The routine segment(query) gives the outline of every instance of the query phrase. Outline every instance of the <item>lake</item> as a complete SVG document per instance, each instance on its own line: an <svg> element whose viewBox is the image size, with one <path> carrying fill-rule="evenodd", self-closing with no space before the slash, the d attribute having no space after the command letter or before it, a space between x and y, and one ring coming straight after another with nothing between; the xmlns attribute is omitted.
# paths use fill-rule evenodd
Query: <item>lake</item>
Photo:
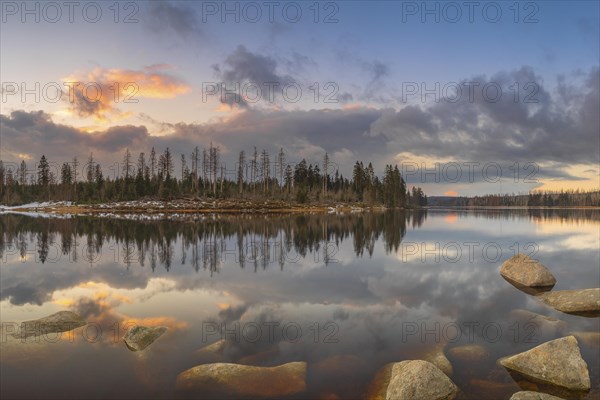
<svg viewBox="0 0 600 400"><path fill-rule="evenodd" d="M598 287L600 280L600 210L481 210L431 209L427 211L299 215L215 215L181 216L171 221L130 216L119 219L88 217L57 218L10 214L0 215L0 312L3 330L1 359L1 398L176 398L175 379L179 373L198 364L219 361L270 367L295 360L308 362L307 391L301 398L356 398L364 395L377 371L387 363L421 358L444 345L453 368L452 380L461 388L465 399L507 398L520 388L506 370L495 363L498 358L523 351L572 332L599 332L600 319L559 313L508 283L498 274L501 263L518 252L528 254L548 267L557 279L556 290ZM22 321L40 318L64 309L81 315L89 324L73 331L27 339L27 343L8 342L6 333ZM133 325L166 326L168 331L143 352L131 352L121 340L127 328ZM589 369L593 389L586 398L600 397L600 347L578 342ZM478 351L451 356L451 348L476 344ZM221 339L226 341L220 353L200 349ZM560 320L531 319L530 311Z"/></svg>

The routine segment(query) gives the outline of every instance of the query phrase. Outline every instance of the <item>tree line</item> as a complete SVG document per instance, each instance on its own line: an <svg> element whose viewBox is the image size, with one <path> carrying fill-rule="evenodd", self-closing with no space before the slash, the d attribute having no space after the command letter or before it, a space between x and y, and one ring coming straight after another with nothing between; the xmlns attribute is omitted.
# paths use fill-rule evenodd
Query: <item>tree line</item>
<svg viewBox="0 0 600 400"><path fill-rule="evenodd" d="M159 154L153 147L149 153L141 152L135 157L128 148L124 152L122 162L110 168L110 176L106 175L91 153L83 166L76 156L69 162L63 162L58 168L43 155L32 172L24 159L18 166L6 165L0 160L0 204L14 205L40 201L73 201L81 203L93 203L147 199L202 198L264 200L274 199L300 203L338 201L343 202L353 202L390 207L421 207L427 205L427 198L420 187L408 188L397 166L386 165L381 178L377 176L371 163L355 162L351 177L344 177L326 152L320 162L312 164L303 159L298 163L288 163L285 150L281 148L273 158L266 150L258 151L256 147L249 153L240 151L235 170L228 170L222 160L220 148L211 143L208 148L195 147L190 155L181 154L177 163L169 147Z"/></svg>
<svg viewBox="0 0 600 400"><path fill-rule="evenodd" d="M429 199L429 206L453 206L476 207L584 207L600 207L600 190L571 190L549 191L533 191L528 194L499 194L469 197L434 197Z"/></svg>

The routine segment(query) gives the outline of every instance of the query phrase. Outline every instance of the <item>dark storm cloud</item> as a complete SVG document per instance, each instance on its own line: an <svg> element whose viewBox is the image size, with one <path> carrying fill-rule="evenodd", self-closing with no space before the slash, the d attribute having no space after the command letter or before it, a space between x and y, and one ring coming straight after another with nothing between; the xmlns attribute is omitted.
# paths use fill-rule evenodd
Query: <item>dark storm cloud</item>
<svg viewBox="0 0 600 400"><path fill-rule="evenodd" d="M133 148L146 141L148 137L147 129L142 126L137 127L131 125L111 127L104 131L99 131L91 133L86 133L70 126L54 123L49 115L41 111L28 112L24 111L14 111L8 116L0 115L0 128L2 132L3 147L7 150L14 150L22 153L39 155L46 154L49 159L59 157L68 159L79 154L86 154L94 150L111 153L129 147Z"/></svg>
<svg viewBox="0 0 600 400"><path fill-rule="evenodd" d="M517 70L499 73L489 78L479 76L459 83L463 90L454 103L443 99L431 105L407 106L398 111L389 110L371 126L371 135L383 135L398 147L415 154L436 157L449 157L470 160L512 160L566 163L597 163L599 159L600 124L598 119L599 99L599 71L596 67L588 73L582 84L570 84L562 82L557 93L550 93L546 88L543 81L531 68L525 67ZM500 88L501 97L497 101L494 87ZM471 97L466 89L469 83L474 87ZM483 88L486 84L491 88L486 96ZM518 97L515 97L515 84L519 87Z"/></svg>
<svg viewBox="0 0 600 400"><path fill-rule="evenodd" d="M282 72L281 69L293 70L298 73L302 71L305 65L315 63L310 58L296 52L292 53L290 60L281 56L276 59L272 57L249 51L245 46L239 45L233 52L226 57L222 63L213 65L213 69L221 83L221 89L234 90L238 84L241 89L237 89L236 93L241 93L251 98L260 99L256 101L249 101L243 97L221 94L220 98L222 103L232 106L236 105L242 108L251 108L252 103L264 101L273 103L282 98L282 88L292 85L302 87L307 86L297 78Z"/></svg>

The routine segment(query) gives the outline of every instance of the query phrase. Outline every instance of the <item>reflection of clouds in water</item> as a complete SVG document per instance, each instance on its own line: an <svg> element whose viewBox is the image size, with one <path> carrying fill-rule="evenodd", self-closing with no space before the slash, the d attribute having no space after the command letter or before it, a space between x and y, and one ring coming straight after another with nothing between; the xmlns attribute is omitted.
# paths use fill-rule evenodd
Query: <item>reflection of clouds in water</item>
<svg viewBox="0 0 600 400"><path fill-rule="evenodd" d="M408 229L406 236L381 222L351 217L335 228L330 240L339 242L338 262L325 265L322 255L315 261L315 245L323 236L315 219L294 227L286 226L286 218L274 224L290 231L291 247L298 245L307 256L298 262L279 266L276 252L271 253L274 261L264 267L259 260L256 271L252 262L247 262L243 269L230 253L213 273L200 264L197 273L191 256L193 246L181 232L194 229L195 224L126 223L121 226L132 239L130 246L136 246L135 238L150 231L149 225L166 229L162 253L156 252L157 268L151 269L151 257L148 253L144 268L133 262L128 268L120 261L105 259L92 267L80 262L46 263L9 263L2 265L2 310L11 307L24 311L26 302L74 309L109 333L115 322L170 326L169 332L150 347L150 352L130 358L129 352L103 354L97 362L101 364L121 363L114 370L143 384L144 390L160 391L159 384L171 389L175 374L200 362L192 353L202 345L202 321L228 325L255 323L259 325L278 323L282 327L294 321L301 326L305 340L294 342L283 338L281 328L271 340L265 335L256 342L229 340L226 350L227 361L272 365L297 360L316 362L337 354L351 354L367 361L370 373L386 362L419 357L438 339L433 335L412 334L404 339L407 327L435 329L450 323L498 323L504 331L500 340L494 343L486 341L481 329L475 331L474 340L490 348L495 357L514 353L531 347L522 337L515 343L510 327L517 321L509 315L513 309L521 308L566 321L568 330L598 331L598 320L566 315L553 310L511 286L497 272L503 260L513 255L512 244L536 241L542 246L537 258L551 269L561 289L587 287L598 274L598 248L575 248L564 245L565 239L578 237L575 224L570 232L568 222L558 230L532 236L534 226L529 218L502 219L502 232L498 229L500 218L487 219L461 213L451 225L443 224L443 216L431 213L421 228ZM480 245L471 261L465 245L460 262L437 261L429 255L424 263L419 257L402 257L408 243L425 243L429 249L432 243L469 242L497 242L506 253L501 261L493 262L482 257ZM539 331L539 340L555 338L559 331ZM114 351L125 350L119 341L117 346L105 345L89 346ZM330 331L334 322L336 343L323 341ZM160 258L169 256L170 270L163 269ZM369 373L351 377L359 382L370 380ZM236 238L234 233L225 240L230 251ZM102 246L122 246L109 237ZM318 341L314 341L314 323L320 327ZM85 362L86 350L76 356ZM399 252L385 252L397 244ZM271 228L258 222L259 231ZM91 388L99 383L88 380ZM185 260L182 248L188 252Z"/></svg>

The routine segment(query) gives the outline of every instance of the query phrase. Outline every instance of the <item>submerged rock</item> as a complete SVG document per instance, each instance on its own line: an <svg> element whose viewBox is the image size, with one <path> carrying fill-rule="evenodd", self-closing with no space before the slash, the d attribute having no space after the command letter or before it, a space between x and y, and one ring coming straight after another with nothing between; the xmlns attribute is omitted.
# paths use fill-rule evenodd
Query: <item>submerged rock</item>
<svg viewBox="0 0 600 400"><path fill-rule="evenodd" d="M448 376L451 376L453 373L453 369L452 365L446 356L444 352L445 344L439 344L426 353L423 357L424 360L432 363Z"/></svg>
<svg viewBox="0 0 600 400"><path fill-rule="evenodd" d="M519 285L529 288L533 288L549 290L556 284L556 279L544 265L524 254L517 254L504 262L499 272L506 280L520 288Z"/></svg>
<svg viewBox="0 0 600 400"><path fill-rule="evenodd" d="M485 359L489 357L489 352L486 348L481 345L477 344L466 345L458 346L450 348L447 352L450 358L464 362L478 362Z"/></svg>
<svg viewBox="0 0 600 400"><path fill-rule="evenodd" d="M220 339L213 343L205 346L195 351L193 354L198 357L202 359L202 361L214 363L215 362L223 362L225 359L225 355L226 339Z"/></svg>
<svg viewBox="0 0 600 400"><path fill-rule="evenodd" d="M70 311L61 311L46 317L35 320L26 321L21 323L19 331L16 333L12 334L13 337L26 338L30 336L38 336L50 333L66 332L85 325L88 323L77 314Z"/></svg>
<svg viewBox="0 0 600 400"><path fill-rule="evenodd" d="M132 351L140 351L145 349L155 341L162 335L167 331L167 328L162 326L156 327L152 327L136 326L129 329L125 335L123 339L128 348Z"/></svg>
<svg viewBox="0 0 600 400"><path fill-rule="evenodd" d="M574 332L567 333L576 337L578 341L590 347L596 348L600 348L600 332L596 331L595 332L583 331L574 331Z"/></svg>
<svg viewBox="0 0 600 400"><path fill-rule="evenodd" d="M567 322L560 320L523 309L515 309L510 312L510 317L515 319L524 324L529 323L535 324L537 328L541 328L543 332L549 330L561 331L567 327Z"/></svg>
<svg viewBox="0 0 600 400"><path fill-rule="evenodd" d="M275 398L302 393L306 390L306 378L307 364L303 362L293 362L274 367L260 367L236 364L224 363L205 364L194 367L179 374L176 381L176 390L180 393L197 393L203 396L214 397L218 396L233 397Z"/></svg>
<svg viewBox="0 0 600 400"><path fill-rule="evenodd" d="M525 352L498 360L500 364L509 370L514 371L533 382L550 385L574 391L586 391L590 389L590 379L587 364L582 358L576 338L572 336L569 336L547 342Z"/></svg>
<svg viewBox="0 0 600 400"><path fill-rule="evenodd" d="M438 368L430 362L421 360L409 360L386 365L377 375L370 389L369 398L381 400L417 400L421 399L426 400L451 400L455 398L458 392L456 385Z"/></svg>
<svg viewBox="0 0 600 400"><path fill-rule="evenodd" d="M537 296L542 302L562 312L572 314L591 317L596 317L600 316L600 288L589 288L591 289L571 290L566 290L544 293Z"/></svg>
<svg viewBox="0 0 600 400"><path fill-rule="evenodd" d="M564 400L560 398L549 394L531 391L522 391L515 393L511 396L509 400Z"/></svg>

